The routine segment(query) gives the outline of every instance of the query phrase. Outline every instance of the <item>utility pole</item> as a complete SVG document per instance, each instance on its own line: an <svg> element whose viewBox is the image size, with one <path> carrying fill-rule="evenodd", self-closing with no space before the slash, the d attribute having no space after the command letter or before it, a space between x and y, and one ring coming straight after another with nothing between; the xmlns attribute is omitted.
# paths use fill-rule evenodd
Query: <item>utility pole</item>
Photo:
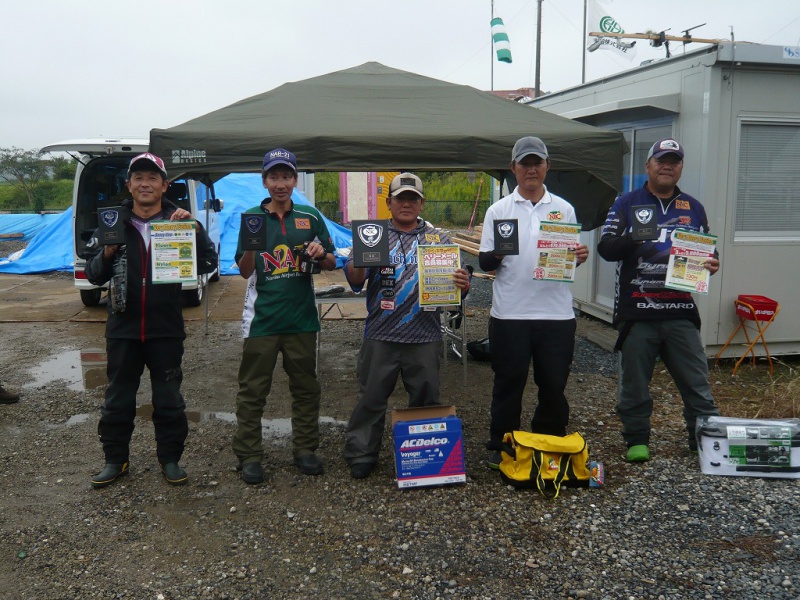
<svg viewBox="0 0 800 600"><path fill-rule="evenodd" d="M495 56L494 55L494 42L492 32L490 27L490 66L490 91L493 91L493 76ZM494 17L494 0L491 0L491 9L490 24Z"/></svg>
<svg viewBox="0 0 800 600"><path fill-rule="evenodd" d="M540 71L541 39L542 4L543 0L537 0L538 5L537 8L537 24L536 47L535 78L535 98L537 98L541 95L540 86Z"/></svg>

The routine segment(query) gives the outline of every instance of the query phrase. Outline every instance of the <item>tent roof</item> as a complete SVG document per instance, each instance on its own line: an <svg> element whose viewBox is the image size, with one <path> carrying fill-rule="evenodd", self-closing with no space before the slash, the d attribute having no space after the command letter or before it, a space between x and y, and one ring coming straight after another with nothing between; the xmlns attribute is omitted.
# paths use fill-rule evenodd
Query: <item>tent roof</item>
<svg viewBox="0 0 800 600"><path fill-rule="evenodd" d="M587 229L598 225L622 185L622 156L627 147L622 134L589 126L531 107L509 101L467 86L457 85L372 63L284 85L273 90L243 100L171 128L151 130L151 151L164 158L170 177L182 174L209 174L216 179L228 173L259 171L265 151L281 146L295 153L302 171L367 171L400 170L445 171L449 170L484 171L497 175L509 168L511 149L517 139L528 134L541 137L548 146L552 167L547 183L551 190L564 196L573 204Z"/></svg>

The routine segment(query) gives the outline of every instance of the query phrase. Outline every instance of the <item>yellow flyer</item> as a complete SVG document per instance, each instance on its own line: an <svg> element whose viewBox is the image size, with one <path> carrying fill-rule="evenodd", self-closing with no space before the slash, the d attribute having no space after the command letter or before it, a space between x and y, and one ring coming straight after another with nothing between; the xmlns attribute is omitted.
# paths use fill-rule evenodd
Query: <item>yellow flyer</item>
<svg viewBox="0 0 800 600"><path fill-rule="evenodd" d="M460 268L460 248L456 245L421 245L417 247L419 288L419 306L446 306L461 305L461 291L455 284L453 277L455 270Z"/></svg>
<svg viewBox="0 0 800 600"><path fill-rule="evenodd" d="M577 260L575 250L580 242L581 224L576 224L549 222L541 222L537 247L537 258L532 277L537 280L573 283Z"/></svg>
<svg viewBox="0 0 800 600"><path fill-rule="evenodd" d="M667 269L665 287L671 289L694 293L707 294L709 286L710 274L705 267L705 262L714 255L716 243L716 236L688 230L676 229L671 234L672 245Z"/></svg>
<svg viewBox="0 0 800 600"><path fill-rule="evenodd" d="M150 228L152 278L153 283L174 283L193 282L197 280L196 259L196 225L194 219L185 221L151 221Z"/></svg>

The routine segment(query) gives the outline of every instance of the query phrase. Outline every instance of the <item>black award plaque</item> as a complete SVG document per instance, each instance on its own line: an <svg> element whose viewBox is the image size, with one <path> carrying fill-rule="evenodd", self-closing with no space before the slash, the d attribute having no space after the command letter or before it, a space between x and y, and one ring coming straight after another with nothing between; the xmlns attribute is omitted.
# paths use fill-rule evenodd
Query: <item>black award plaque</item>
<svg viewBox="0 0 800 600"><path fill-rule="evenodd" d="M241 216L240 238L241 248L244 251L253 250L258 251L267 249L266 220L266 215L253 213L243 213Z"/></svg>
<svg viewBox="0 0 800 600"><path fill-rule="evenodd" d="M653 205L639 205L631 207L632 215L631 225L632 227L632 240L637 241L641 241L654 240L658 238L658 231L656 213L656 207Z"/></svg>
<svg viewBox="0 0 800 600"><path fill-rule="evenodd" d="M124 224L122 216L122 208L118 206L102 209L98 209L98 236L100 245L113 245L125 243Z"/></svg>
<svg viewBox="0 0 800 600"><path fill-rule="evenodd" d="M519 244L518 223L518 219L505 219L501 220L494 220L494 255L519 255Z"/></svg>
<svg viewBox="0 0 800 600"><path fill-rule="evenodd" d="M353 263L355 267L365 268L376 266L384 267L391 265L389 250L388 229L386 220L373 221L359 220L352 220L353 242Z"/></svg>

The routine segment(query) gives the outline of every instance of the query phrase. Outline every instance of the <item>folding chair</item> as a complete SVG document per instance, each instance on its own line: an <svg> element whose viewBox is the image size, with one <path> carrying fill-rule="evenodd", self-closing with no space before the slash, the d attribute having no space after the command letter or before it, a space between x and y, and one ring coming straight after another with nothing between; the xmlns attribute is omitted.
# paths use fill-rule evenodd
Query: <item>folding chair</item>
<svg viewBox="0 0 800 600"><path fill-rule="evenodd" d="M462 295L462 300L460 306L456 307L447 307L442 311L441 326L444 341L443 358L443 363L447 363L448 350L452 350L457 357L462 360L463 370L463 385L467 386L467 366L466 309L466 305L465 300Z"/></svg>
<svg viewBox="0 0 800 600"><path fill-rule="evenodd" d="M441 321L440 326L443 337L443 362L447 364L448 352L451 349L455 355L462 361L463 371L463 384L466 388L467 382L467 349L466 316L466 299L462 293L460 306L445 307L441 314ZM472 266L466 267L471 276L474 270Z"/></svg>
<svg viewBox="0 0 800 600"><path fill-rule="evenodd" d="M780 304L776 301L761 295L740 295L734 301L736 314L739 319L739 324L717 354L715 362L716 366L722 354L740 330L744 332L747 342L745 351L735 364L732 374L735 375L738 368L748 355L751 355L752 364L755 365L756 361L754 346L760 341L764 348L770 369L770 377L774 371L773 363L765 337L765 333L780 311ZM756 335L751 341L750 330Z"/></svg>

